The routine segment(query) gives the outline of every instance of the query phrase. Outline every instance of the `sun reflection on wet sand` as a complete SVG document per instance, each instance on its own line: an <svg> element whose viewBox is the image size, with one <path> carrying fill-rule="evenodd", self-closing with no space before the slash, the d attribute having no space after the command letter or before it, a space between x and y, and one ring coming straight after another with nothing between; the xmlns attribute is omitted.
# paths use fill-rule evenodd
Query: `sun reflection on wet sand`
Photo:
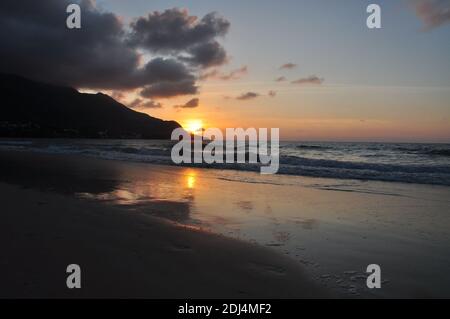
<svg viewBox="0 0 450 319"><path fill-rule="evenodd" d="M81 197L111 202L120 205L130 205L143 204L157 200L184 202L194 200L194 191L198 186L198 171L190 168L182 169L176 172L166 168L160 170L144 170L140 169L135 171L122 172L123 174L117 179L123 181L118 183L114 190L99 193L81 192L76 194Z"/></svg>
<svg viewBox="0 0 450 319"><path fill-rule="evenodd" d="M188 189L194 189L195 187L196 180L197 174L196 172L192 170L188 170L186 176L186 184Z"/></svg>

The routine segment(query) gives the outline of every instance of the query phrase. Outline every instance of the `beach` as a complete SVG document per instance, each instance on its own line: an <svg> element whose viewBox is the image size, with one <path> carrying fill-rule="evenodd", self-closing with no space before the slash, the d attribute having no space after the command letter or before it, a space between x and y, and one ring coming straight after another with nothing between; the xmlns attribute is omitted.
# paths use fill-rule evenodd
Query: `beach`
<svg viewBox="0 0 450 319"><path fill-rule="evenodd" d="M63 297L130 298L361 298L390 297L397 298L450 297L450 281L446 274L449 264L450 189L446 186L331 179L283 175L263 176L255 172L179 167L93 158L79 155L37 153L22 151L0 151L0 186L3 204L0 229L2 256L0 262L2 281L0 297L59 298ZM66 286L66 267L70 264L79 264L82 270L82 289L69 290ZM382 289L368 289L366 285L366 267L370 264L380 264L382 271Z"/></svg>
<svg viewBox="0 0 450 319"><path fill-rule="evenodd" d="M132 214L126 209L71 196L71 191L84 189L94 191L110 187L93 177L85 183L66 177L74 172L69 169L76 167L86 171L99 169L106 173L120 163L87 159L25 153L1 153L2 168L16 167L13 173L17 180L6 179L9 184L0 183L2 206L0 230L2 255L0 264L1 276L0 298L275 298L321 297L328 295L304 275L295 262L266 248L168 222L145 213ZM74 263L80 265L82 272L82 289L69 290L66 286L66 266ZM166 201L165 206L168 211L178 211L177 205ZM34 173L27 169L36 164ZM66 174L62 173L59 168L67 169ZM7 177L2 169L2 178Z"/></svg>

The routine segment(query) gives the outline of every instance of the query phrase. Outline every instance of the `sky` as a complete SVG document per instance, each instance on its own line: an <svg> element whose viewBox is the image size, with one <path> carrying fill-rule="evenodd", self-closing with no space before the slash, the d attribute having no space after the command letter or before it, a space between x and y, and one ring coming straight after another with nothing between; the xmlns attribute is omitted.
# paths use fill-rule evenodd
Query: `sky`
<svg viewBox="0 0 450 319"><path fill-rule="evenodd" d="M105 91L126 105L155 117L174 120L186 126L190 121L201 121L204 127L268 127L279 127L282 140L429 142L450 142L450 0L397 0L391 1L337 0L282 0L278 1L256 0L237 1L195 0L190 1L106 0L84 1L95 14L86 18L84 28L120 28L115 34L132 34L118 47L105 40L107 32L98 41L106 54L98 57L106 71L104 79L86 80L81 76L50 74L48 78L66 82L86 92ZM155 94L168 80L153 75L170 63L159 59L174 59L171 70L182 78L175 86L183 85L181 91L173 95ZM162 41L154 30L173 31L164 27L175 12L183 12L182 16L190 21L186 33L170 35L170 44ZM367 29L367 7L371 2L381 6L381 29ZM114 13L121 26L92 21L104 21L107 12ZM62 50L64 58L57 70L76 58ZM194 27L212 12L216 12L203 29ZM101 31L83 30L94 39ZM214 49L214 58L206 53L202 48ZM139 73L141 68L151 64L144 76ZM108 60L116 62L110 74ZM139 68L133 66L139 54ZM164 15L165 10L176 10L168 14ZM187 67L181 71L181 64Z"/></svg>

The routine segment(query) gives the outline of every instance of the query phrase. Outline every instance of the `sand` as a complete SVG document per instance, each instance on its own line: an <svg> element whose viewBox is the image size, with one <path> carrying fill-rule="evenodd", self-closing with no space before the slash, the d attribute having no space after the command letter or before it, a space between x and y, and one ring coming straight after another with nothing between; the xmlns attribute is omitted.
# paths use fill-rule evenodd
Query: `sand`
<svg viewBox="0 0 450 319"><path fill-rule="evenodd" d="M450 294L450 278L448 274L450 263L450 188L443 186L315 178L299 176L267 175L251 172L154 165L146 163L106 160L75 155L11 152L0 152L0 191L2 202L0 230L0 269L0 297L120 297L165 298L300 298L307 297L380 298L448 298ZM82 290L68 290L65 285L67 264L78 263L82 268ZM369 289L366 284L368 264L380 264L382 285L381 289Z"/></svg>
<svg viewBox="0 0 450 319"><path fill-rule="evenodd" d="M84 199L74 195L82 190L93 192L108 189L113 180L114 162L109 168L105 161L78 157L18 152L0 152L0 192L1 196L0 251L0 298L7 298L303 298L326 297L331 296L304 274L301 264L270 249L246 242L228 238L158 218L141 211L130 213L130 210L99 201ZM66 267L70 264L79 264L82 272L82 289L68 289L66 285ZM97 178L87 179L80 171L95 172ZM165 208L176 210L181 208L166 200Z"/></svg>

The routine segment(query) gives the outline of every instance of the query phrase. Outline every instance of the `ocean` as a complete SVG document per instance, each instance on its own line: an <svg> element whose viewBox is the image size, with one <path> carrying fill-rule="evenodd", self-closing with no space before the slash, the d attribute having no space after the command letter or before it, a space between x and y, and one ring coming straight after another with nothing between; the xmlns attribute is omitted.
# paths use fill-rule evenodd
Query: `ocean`
<svg viewBox="0 0 450 319"><path fill-rule="evenodd" d="M344 179L368 180L424 184L443 185L450 186L450 144L408 143L327 142L280 142L280 166L278 174ZM71 154L77 154L107 159L150 163L164 165L174 165L170 156L172 146L176 142L164 140L109 140L101 139L97 140L85 139L1 139L0 144L0 149L7 150L24 150L40 152ZM259 164L193 164L191 166L250 171L259 171Z"/></svg>

